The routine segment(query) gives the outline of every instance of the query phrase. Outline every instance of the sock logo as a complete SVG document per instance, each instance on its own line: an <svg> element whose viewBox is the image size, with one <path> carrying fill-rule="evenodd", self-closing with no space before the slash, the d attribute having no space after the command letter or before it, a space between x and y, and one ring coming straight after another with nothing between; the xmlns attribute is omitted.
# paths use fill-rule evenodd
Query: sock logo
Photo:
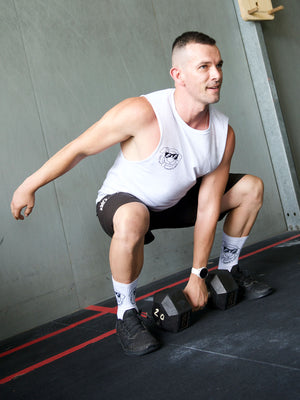
<svg viewBox="0 0 300 400"><path fill-rule="evenodd" d="M134 290L131 290L129 295L129 299L132 305L135 305L136 291L136 289L132 289Z"/></svg>
<svg viewBox="0 0 300 400"><path fill-rule="evenodd" d="M222 261L224 264L228 264L232 262L236 257L236 255L239 250L239 248L231 245L223 245L222 260Z"/></svg>
<svg viewBox="0 0 300 400"><path fill-rule="evenodd" d="M124 295L119 292L117 292L115 291L116 298L118 306L122 305L124 301L125 297L125 295Z"/></svg>

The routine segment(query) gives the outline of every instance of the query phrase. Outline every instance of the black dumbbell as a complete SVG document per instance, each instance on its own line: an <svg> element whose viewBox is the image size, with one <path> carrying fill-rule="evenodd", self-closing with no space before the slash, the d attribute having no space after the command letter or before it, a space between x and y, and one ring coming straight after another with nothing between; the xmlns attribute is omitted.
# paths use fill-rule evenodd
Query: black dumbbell
<svg viewBox="0 0 300 400"><path fill-rule="evenodd" d="M176 289L169 289L155 294L153 303L152 312L153 317L157 325L162 329L173 332L177 332L187 328L191 325L192 308L183 291ZM206 280L206 283L209 293L210 302L216 307L222 310L227 309L235 305L237 301L238 287L230 272L226 270L219 270L210 272Z"/></svg>

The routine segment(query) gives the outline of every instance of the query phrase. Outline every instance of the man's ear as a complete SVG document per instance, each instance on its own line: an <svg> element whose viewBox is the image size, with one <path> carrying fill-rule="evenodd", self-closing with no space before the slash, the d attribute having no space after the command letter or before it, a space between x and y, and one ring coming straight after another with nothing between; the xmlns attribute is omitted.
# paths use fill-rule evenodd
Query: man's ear
<svg viewBox="0 0 300 400"><path fill-rule="evenodd" d="M173 79L175 83L181 86L184 86L184 76L183 72L180 68L173 66L170 71L170 74Z"/></svg>

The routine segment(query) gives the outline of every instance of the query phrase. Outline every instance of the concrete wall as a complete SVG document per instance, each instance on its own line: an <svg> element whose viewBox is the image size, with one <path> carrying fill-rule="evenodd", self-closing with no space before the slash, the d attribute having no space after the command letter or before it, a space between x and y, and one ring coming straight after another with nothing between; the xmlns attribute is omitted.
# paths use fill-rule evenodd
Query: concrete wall
<svg viewBox="0 0 300 400"><path fill-rule="evenodd" d="M262 177L266 185L265 204L248 244L284 231L286 227L269 154L233 5L222 0L36 0L0 0L1 13L0 18L0 117L1 121L0 148L1 209L0 252L0 340L112 296L110 272L108 262L109 239L101 229L95 215L95 199L97 190L118 150L117 146L100 155L87 159L63 177L39 190L36 196L36 207L31 217L24 222L16 222L10 215L9 204L15 188L54 153L101 117L105 111L124 98L137 95L172 85L168 72L170 65L170 47L175 37L187 30L200 30L216 38L224 60L224 84L219 109L228 114L237 136L237 147L231 170L252 173ZM140 281L142 285L180 270L191 265L193 229L156 232L156 241L145 249L146 261ZM218 230L212 256L218 255L222 226Z"/></svg>
<svg viewBox="0 0 300 400"><path fill-rule="evenodd" d="M300 6L299 0L285 0L280 3L284 5L285 9L276 15L276 23L263 22L262 26L269 57L277 89L289 140L299 182L300 182L300 137L299 132L300 122L299 103L300 97L299 95L300 81L299 69L297 65L300 57L300 41L299 28Z"/></svg>

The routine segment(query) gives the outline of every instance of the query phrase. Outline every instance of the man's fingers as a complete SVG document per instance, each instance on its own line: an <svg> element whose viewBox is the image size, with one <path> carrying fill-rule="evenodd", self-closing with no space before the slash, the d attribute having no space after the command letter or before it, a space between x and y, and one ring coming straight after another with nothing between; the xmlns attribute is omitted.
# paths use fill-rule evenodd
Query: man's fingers
<svg viewBox="0 0 300 400"><path fill-rule="evenodd" d="M11 210L13 217L17 220L24 220L24 216L27 217L30 215L34 207L35 202L35 198L34 194L30 193L24 193L20 188L18 189L17 189L13 196L11 203ZM22 213L24 209L24 213L22 215Z"/></svg>
<svg viewBox="0 0 300 400"><path fill-rule="evenodd" d="M23 220L24 218L24 217L21 212L23 210L21 209L22 210L17 209L13 209L12 207L12 213L15 219L18 220Z"/></svg>
<svg viewBox="0 0 300 400"><path fill-rule="evenodd" d="M25 210L24 214L27 218L31 213L33 208L33 206L27 206L26 210Z"/></svg>
<svg viewBox="0 0 300 400"><path fill-rule="evenodd" d="M12 201L10 207L11 208L11 212L13 216L16 220L18 220L20 216L19 214L20 214L16 209Z"/></svg>
<svg viewBox="0 0 300 400"><path fill-rule="evenodd" d="M13 216L16 220L24 220L24 216L22 215L22 211L24 207L20 207L22 208L15 206L12 202L11 205L11 212ZM33 207L34 206L26 206L26 208L24 214L26 217L29 216L32 211Z"/></svg>

